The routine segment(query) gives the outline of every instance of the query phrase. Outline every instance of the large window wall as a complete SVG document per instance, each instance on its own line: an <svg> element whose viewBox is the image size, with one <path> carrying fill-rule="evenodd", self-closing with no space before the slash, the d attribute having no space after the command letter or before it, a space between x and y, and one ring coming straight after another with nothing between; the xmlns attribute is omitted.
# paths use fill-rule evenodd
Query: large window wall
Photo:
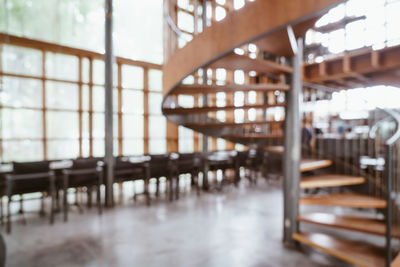
<svg viewBox="0 0 400 267"><path fill-rule="evenodd" d="M366 47L371 47L376 50L386 47L400 44L400 32L398 28L400 24L400 0L349 0L332 9L317 22L314 30L308 30L306 37L306 45L321 45L327 49L329 53L337 54ZM323 60L322 56L315 57L310 53L308 60L311 62L315 61L318 62Z"/></svg>
<svg viewBox="0 0 400 267"><path fill-rule="evenodd" d="M53 43L61 44L103 53L104 49L104 0L5 0L0 2L0 32L37 39ZM114 45L116 55L137 60L162 64L163 60L163 0L148 0L144 1L130 0L119 0L114 2Z"/></svg>
<svg viewBox="0 0 400 267"><path fill-rule="evenodd" d="M0 97L0 154L2 162L53 159L61 159L104 155L104 64L102 54L8 35L1 34ZM164 153L166 149L166 123L161 114L162 86L162 74L160 65L142 62L118 57L114 66L114 155L130 155L148 153Z"/></svg>

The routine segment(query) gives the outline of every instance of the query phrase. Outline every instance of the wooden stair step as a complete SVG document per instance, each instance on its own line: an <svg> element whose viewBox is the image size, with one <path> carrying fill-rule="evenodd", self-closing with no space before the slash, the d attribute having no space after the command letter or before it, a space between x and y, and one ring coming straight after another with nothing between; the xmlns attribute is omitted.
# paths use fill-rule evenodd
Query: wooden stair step
<svg viewBox="0 0 400 267"><path fill-rule="evenodd" d="M305 189L313 188L330 187L348 186L353 185L357 185L365 183L366 179L364 178L365 177L334 174L324 174L320 175L317 175L305 177L301 179L300 184L300 188Z"/></svg>
<svg viewBox="0 0 400 267"><path fill-rule="evenodd" d="M280 125L284 123L283 121L250 121L248 122L237 123L231 122L219 122L199 123L191 123L185 124L185 126L191 128L191 127L202 128L207 128L211 127L215 128L224 127L241 127L259 125L270 125L274 124L276 125Z"/></svg>
<svg viewBox="0 0 400 267"><path fill-rule="evenodd" d="M328 235L317 233L294 233L292 237L295 240L301 243L320 250L344 261L362 267L381 267L385 266L385 253L384 249L366 243L335 238Z"/></svg>
<svg viewBox="0 0 400 267"><path fill-rule="evenodd" d="M399 253L392 262L391 265L391 267L400 267L400 253Z"/></svg>
<svg viewBox="0 0 400 267"><path fill-rule="evenodd" d="M211 106L200 107L188 108L179 107L173 108L163 108L163 112L165 115L174 114L183 114L181 115L190 114L206 113L210 112L223 111L240 109L247 110L255 108L253 109L265 109L273 107L284 107L286 103L281 103L283 104L274 104L270 105L266 104L248 105L238 106L221 106L223 107Z"/></svg>
<svg viewBox="0 0 400 267"><path fill-rule="evenodd" d="M290 85L279 83L277 84L249 84L241 85L237 84L215 85L196 84L186 85L180 85L176 88L170 93L172 95L185 94L189 95L211 93L214 94L218 92L226 92L247 91L251 91L264 92L280 90L281 91L287 91L290 89Z"/></svg>
<svg viewBox="0 0 400 267"><path fill-rule="evenodd" d="M269 152L275 154L283 155L284 151L284 146L268 146L264 148L264 151Z"/></svg>
<svg viewBox="0 0 400 267"><path fill-rule="evenodd" d="M293 73L293 68L289 66L282 65L276 62L268 60L260 59L253 59L249 57L244 55L240 55L232 53L219 59L207 67L212 68L223 68L229 70L236 70L240 69L246 72L255 71L259 73L279 74L280 73Z"/></svg>
<svg viewBox="0 0 400 267"><path fill-rule="evenodd" d="M311 213L307 214L302 214L297 217L297 221L300 222L319 225L327 227L344 229L384 236L386 233L386 225L384 220L369 218L358 217L350 216L342 216L333 214L325 213ZM400 237L400 228L393 226L392 231L392 237Z"/></svg>
<svg viewBox="0 0 400 267"><path fill-rule="evenodd" d="M330 160L322 159L303 159L302 161L301 159L300 170L302 172L304 172L311 171L328 167L332 165L332 161Z"/></svg>
<svg viewBox="0 0 400 267"><path fill-rule="evenodd" d="M230 134L232 135L223 135L221 136L222 138L231 139L251 140L264 140L275 139L279 139L283 138L283 136L282 134L278 134L260 135L236 135Z"/></svg>
<svg viewBox="0 0 400 267"><path fill-rule="evenodd" d="M314 195L302 197L300 198L299 203L303 205L315 205L334 206L338 206L358 208L386 208L386 201L382 199L371 196L352 193L337 193L339 194L334 194Z"/></svg>

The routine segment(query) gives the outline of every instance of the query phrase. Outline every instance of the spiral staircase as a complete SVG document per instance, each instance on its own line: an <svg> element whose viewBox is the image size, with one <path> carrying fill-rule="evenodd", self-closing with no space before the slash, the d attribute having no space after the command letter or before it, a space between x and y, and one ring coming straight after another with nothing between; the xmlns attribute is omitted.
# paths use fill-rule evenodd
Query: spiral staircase
<svg viewBox="0 0 400 267"><path fill-rule="evenodd" d="M296 40L303 37L307 31L326 10L343 1L337 0L289 0L283 1L275 0L247 2L242 9L229 13L225 19L207 28L184 47L176 51L164 65L163 79L164 97L162 105L162 111L169 121L177 125L184 126L202 134L249 146L264 147L268 152L282 154L285 119L274 120L265 115L267 109L286 106L285 93L291 91L294 69L291 59L297 54ZM365 51L356 53L354 57L346 56L337 60L304 65L304 81L318 86L342 89L386 80L399 81L396 77L387 80L386 72L397 76L399 66L398 51L391 49L388 56L382 52ZM361 266L389 266L384 250L372 245L337 238L327 234L298 232L293 234L292 239L318 249L350 263ZM311 224L326 228L343 229L377 235L386 235L385 221L380 220L348 216L341 216L330 213L310 213L297 216L297 222L303 224ZM386 209L387 201L373 196L343 193L318 195L303 195L299 200L300 206L310 205L326 207L345 207L371 209ZM365 184L365 178L360 176L342 175L323 173L318 175L304 177L299 184L300 189L337 188ZM222 84L205 75L207 69L218 69L218 67L229 71L241 70L256 73L255 77L248 79L245 84L234 84L231 76ZM300 165L300 172L322 170L332 165L330 160L304 159ZM234 93L251 91L264 96L259 102L234 105ZM261 115L255 120L234 121L234 110L257 110ZM259 48L258 57L251 57L246 54L236 54L233 49L253 43ZM179 105L179 96L193 96L196 101L193 106L183 107ZM185 78L198 75L199 69L203 71L202 83L185 83ZM215 97L218 92L224 92L226 96L225 105L216 105ZM225 111L225 120L217 119L216 112ZM365 59L369 55L371 68L365 69ZM395 228L391 233L397 237L400 232ZM341 64L341 68L336 67Z"/></svg>

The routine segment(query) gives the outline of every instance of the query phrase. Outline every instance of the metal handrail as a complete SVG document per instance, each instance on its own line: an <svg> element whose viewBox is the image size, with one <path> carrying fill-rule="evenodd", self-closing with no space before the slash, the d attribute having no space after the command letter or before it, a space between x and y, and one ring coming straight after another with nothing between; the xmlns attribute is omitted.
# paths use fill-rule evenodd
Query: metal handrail
<svg viewBox="0 0 400 267"><path fill-rule="evenodd" d="M395 144L400 138L400 114L393 110L389 109L382 109L382 111L386 113L390 116L396 121L397 125L397 129L395 133L386 141L386 145L390 146Z"/></svg>
<svg viewBox="0 0 400 267"><path fill-rule="evenodd" d="M164 1L163 12L164 18L166 21L168 25L171 29L177 36L179 38L183 39L188 42L189 41L188 39L184 37L183 33L174 22L172 18L169 13L167 3L169 1Z"/></svg>
<svg viewBox="0 0 400 267"><path fill-rule="evenodd" d="M392 204L393 179L394 168L393 159L393 151L395 143L400 139L400 114L399 114L393 110L388 109L384 109L378 108L387 114L394 119L397 125L396 131L390 138L386 140L385 144L387 148L386 153L386 158L387 166L386 171L387 175L386 196L387 205L386 210L386 236L385 234L386 242L386 266L390 267L392 259L392 224L393 217Z"/></svg>

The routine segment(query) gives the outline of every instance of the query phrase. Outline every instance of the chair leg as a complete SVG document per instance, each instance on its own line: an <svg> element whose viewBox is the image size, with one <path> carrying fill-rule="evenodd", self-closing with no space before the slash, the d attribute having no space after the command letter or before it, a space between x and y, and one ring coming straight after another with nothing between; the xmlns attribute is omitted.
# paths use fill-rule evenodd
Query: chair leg
<svg viewBox="0 0 400 267"><path fill-rule="evenodd" d="M102 213L102 209L101 194L101 186L103 183L103 172L99 172L98 177L97 192L96 196L97 200L98 210L99 215L103 214Z"/></svg>
<svg viewBox="0 0 400 267"><path fill-rule="evenodd" d="M133 182L133 195L134 193L133 198L136 203L137 197L136 188L136 184L134 180Z"/></svg>
<svg viewBox="0 0 400 267"><path fill-rule="evenodd" d="M41 217L45 216L45 192L42 192L41 194L41 198L40 200L41 202L39 214Z"/></svg>
<svg viewBox="0 0 400 267"><path fill-rule="evenodd" d="M121 206L123 203L123 183L121 182L122 183L118 183L119 193L118 197L119 197L118 201Z"/></svg>
<svg viewBox="0 0 400 267"><path fill-rule="evenodd" d="M0 197L0 221L2 226L4 224L4 220L3 207L3 197Z"/></svg>
<svg viewBox="0 0 400 267"><path fill-rule="evenodd" d="M9 235L11 232L11 212L10 208L11 202L11 196L8 196L7 207L7 220L6 231Z"/></svg>
<svg viewBox="0 0 400 267"><path fill-rule="evenodd" d="M173 201L173 178L171 175L168 180L167 178L167 182L169 182L169 200L172 201Z"/></svg>
<svg viewBox="0 0 400 267"><path fill-rule="evenodd" d="M160 183L160 179L158 176L156 179L156 191L155 195L156 193L156 198L160 197L159 196L159 191Z"/></svg>
<svg viewBox="0 0 400 267"><path fill-rule="evenodd" d="M88 186L87 189L87 206L89 209L92 208L92 186Z"/></svg>
<svg viewBox="0 0 400 267"><path fill-rule="evenodd" d="M55 183L54 179L51 179L50 182L50 192L51 202L50 219L50 224L54 224L54 218L55 202Z"/></svg>
<svg viewBox="0 0 400 267"><path fill-rule="evenodd" d="M19 200L20 204L19 214L24 214L24 210L23 199L23 195L20 195L20 202Z"/></svg>
<svg viewBox="0 0 400 267"><path fill-rule="evenodd" d="M178 173L176 176L176 187L175 191L176 199L179 199L180 189L180 177Z"/></svg>
<svg viewBox="0 0 400 267"><path fill-rule="evenodd" d="M151 203L150 204L151 199L150 201L149 185L149 181L150 180L146 179L144 181L145 186L144 190L145 190L146 203L149 207Z"/></svg>
<svg viewBox="0 0 400 267"><path fill-rule="evenodd" d="M100 216L102 213L101 195L101 188L99 184L97 187L97 189L96 196L97 200L98 212Z"/></svg>
<svg viewBox="0 0 400 267"><path fill-rule="evenodd" d="M63 188L63 208L64 218L64 222L67 222L68 220L68 207L69 209L68 200L68 176L66 175L64 175Z"/></svg>

